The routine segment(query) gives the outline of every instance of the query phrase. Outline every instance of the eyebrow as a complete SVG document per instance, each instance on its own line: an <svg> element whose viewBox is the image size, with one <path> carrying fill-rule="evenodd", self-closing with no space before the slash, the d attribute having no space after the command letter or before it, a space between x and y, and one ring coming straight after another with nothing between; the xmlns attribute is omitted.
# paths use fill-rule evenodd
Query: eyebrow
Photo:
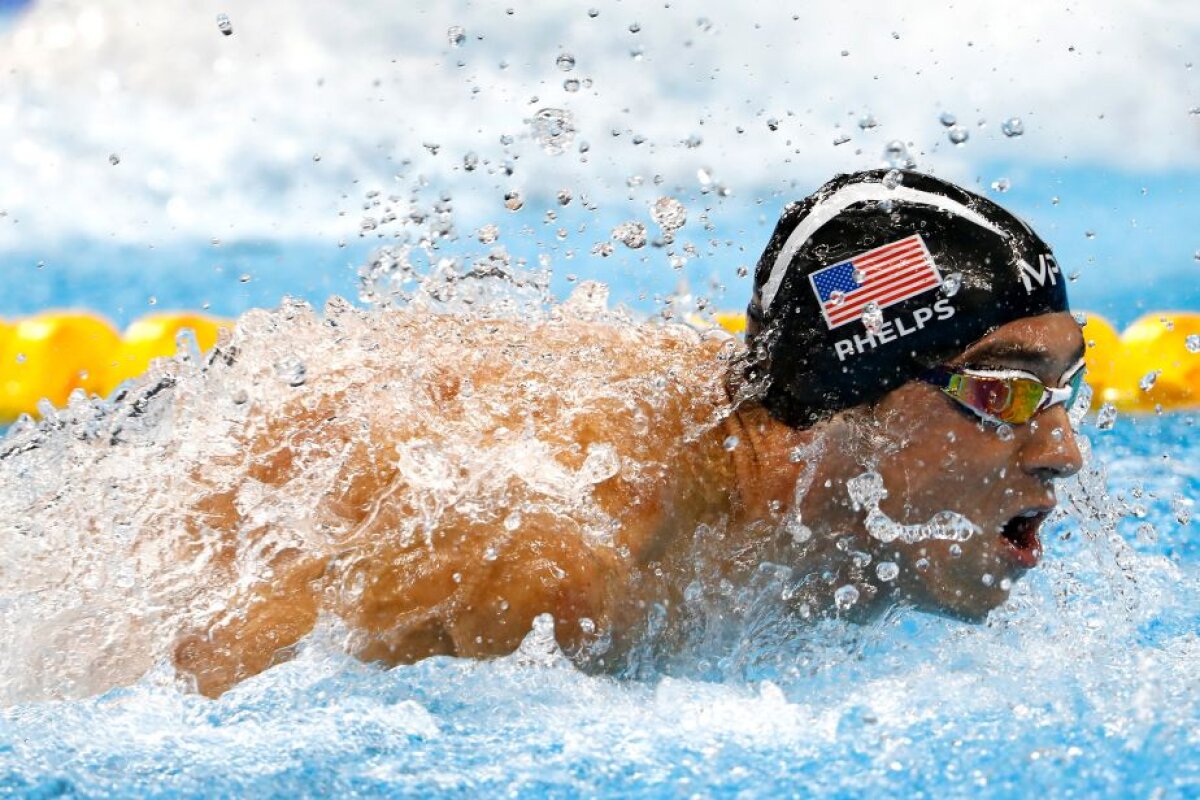
<svg viewBox="0 0 1200 800"><path fill-rule="evenodd" d="M979 349L968 352L962 359L965 363L980 366L1006 366L1026 369L1032 372L1055 365L1056 358L1046 348L1013 341L997 341L980 346ZM1072 355L1066 366L1067 370L1084 358L1084 349L1082 344Z"/></svg>

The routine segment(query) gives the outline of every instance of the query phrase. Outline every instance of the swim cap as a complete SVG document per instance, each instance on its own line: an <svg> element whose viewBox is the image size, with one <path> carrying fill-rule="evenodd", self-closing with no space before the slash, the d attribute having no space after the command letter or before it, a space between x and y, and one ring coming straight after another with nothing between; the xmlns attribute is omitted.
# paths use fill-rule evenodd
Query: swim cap
<svg viewBox="0 0 1200 800"><path fill-rule="evenodd" d="M747 310L747 340L752 345L748 377L769 379L762 400L774 417L802 428L843 409L874 401L929 368L954 357L989 332L1015 319L1068 310L1064 279L1049 247L1024 223L988 199L929 175L908 171L874 170L838 176L804 201L787 205L757 266L752 300Z"/></svg>

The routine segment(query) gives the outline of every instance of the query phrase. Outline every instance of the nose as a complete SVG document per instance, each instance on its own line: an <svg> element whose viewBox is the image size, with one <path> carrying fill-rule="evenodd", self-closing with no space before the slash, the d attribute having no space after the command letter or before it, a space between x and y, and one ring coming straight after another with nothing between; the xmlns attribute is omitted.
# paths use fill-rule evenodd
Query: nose
<svg viewBox="0 0 1200 800"><path fill-rule="evenodd" d="M1082 457L1065 406L1059 405L1045 411L1036 418L1036 429L1031 422L1028 436L1019 453L1020 466L1027 473L1044 479L1065 478L1074 475L1082 468Z"/></svg>

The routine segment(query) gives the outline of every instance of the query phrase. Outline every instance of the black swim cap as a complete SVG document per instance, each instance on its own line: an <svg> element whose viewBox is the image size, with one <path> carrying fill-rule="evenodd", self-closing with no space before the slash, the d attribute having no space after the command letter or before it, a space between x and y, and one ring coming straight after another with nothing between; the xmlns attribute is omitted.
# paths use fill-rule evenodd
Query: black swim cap
<svg viewBox="0 0 1200 800"><path fill-rule="evenodd" d="M747 341L752 345L749 378L769 378L762 401L775 418L797 427L806 427L839 410L874 401L928 369L955 356L993 330L1015 319L1068 310L1064 279L1049 247L1024 223L988 199L937 178L912 171L874 170L838 176L803 201L786 206L756 270L753 296L747 311Z"/></svg>

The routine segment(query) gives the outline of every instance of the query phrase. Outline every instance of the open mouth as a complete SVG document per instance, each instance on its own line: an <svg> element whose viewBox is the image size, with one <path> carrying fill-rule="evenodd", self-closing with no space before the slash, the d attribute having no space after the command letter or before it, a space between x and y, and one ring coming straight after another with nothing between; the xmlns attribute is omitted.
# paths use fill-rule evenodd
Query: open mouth
<svg viewBox="0 0 1200 800"><path fill-rule="evenodd" d="M1001 535L1007 545L1007 553L1013 562L1024 568L1034 568L1039 561L1042 553L1042 546L1038 533L1041 525L1049 515L1049 510L1030 509L1019 514L1008 521L1001 530Z"/></svg>

